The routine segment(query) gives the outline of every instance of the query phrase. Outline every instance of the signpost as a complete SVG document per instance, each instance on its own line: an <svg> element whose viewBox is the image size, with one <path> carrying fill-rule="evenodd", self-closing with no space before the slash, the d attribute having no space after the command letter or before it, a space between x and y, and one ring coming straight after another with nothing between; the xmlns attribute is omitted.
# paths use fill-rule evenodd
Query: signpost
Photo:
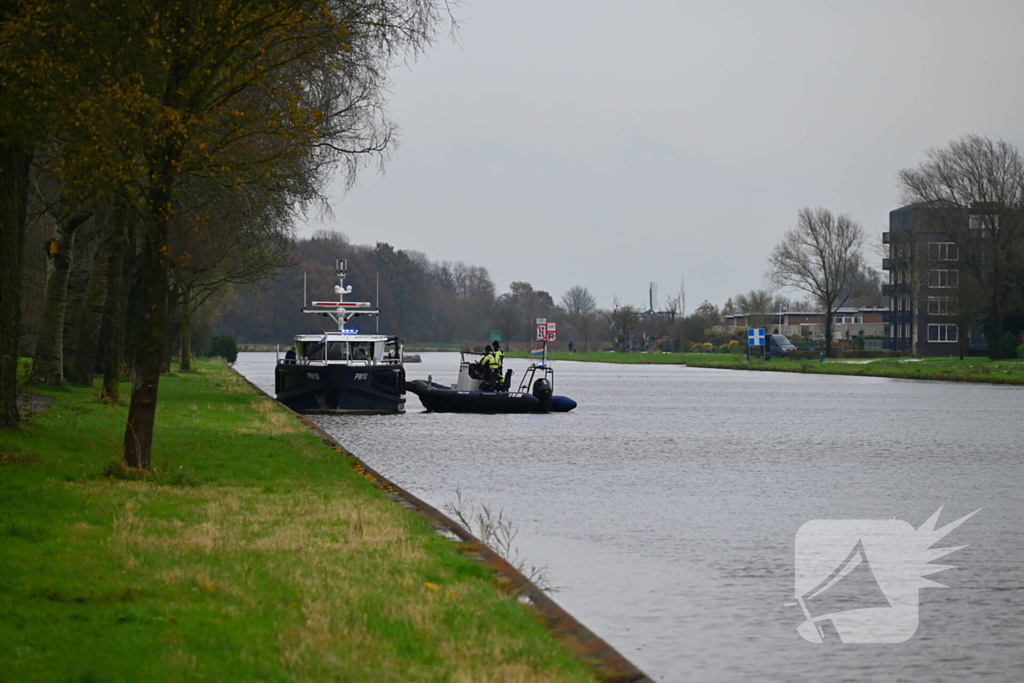
<svg viewBox="0 0 1024 683"><path fill-rule="evenodd" d="M748 358L749 360L751 347L759 346L762 347L762 356L766 358L766 350L767 352L765 328L760 328L754 329L752 328L748 330Z"/></svg>
<svg viewBox="0 0 1024 683"><path fill-rule="evenodd" d="M535 321L535 340L541 343L543 348L541 365L546 364L546 347L548 343L553 343L557 341L557 323L543 318L537 318Z"/></svg>

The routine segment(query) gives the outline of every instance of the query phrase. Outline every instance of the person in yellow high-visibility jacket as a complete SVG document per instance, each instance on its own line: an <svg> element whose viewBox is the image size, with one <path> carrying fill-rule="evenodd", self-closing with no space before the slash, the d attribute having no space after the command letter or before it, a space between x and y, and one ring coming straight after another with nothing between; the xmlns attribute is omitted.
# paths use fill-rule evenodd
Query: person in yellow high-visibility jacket
<svg viewBox="0 0 1024 683"><path fill-rule="evenodd" d="M485 380L484 385L496 385L498 381L498 373L500 368L500 364L495 355L491 346L487 344L484 355L480 360L480 364L483 368L485 373Z"/></svg>
<svg viewBox="0 0 1024 683"><path fill-rule="evenodd" d="M503 371L503 365L504 353L500 346L500 342L496 340L493 343L493 354L497 362L497 369L500 376Z"/></svg>
<svg viewBox="0 0 1024 683"><path fill-rule="evenodd" d="M497 362L496 369L496 380L499 390L507 390L504 385L505 380L503 364L504 354L500 346L500 342L496 340L493 343L493 353L494 357Z"/></svg>

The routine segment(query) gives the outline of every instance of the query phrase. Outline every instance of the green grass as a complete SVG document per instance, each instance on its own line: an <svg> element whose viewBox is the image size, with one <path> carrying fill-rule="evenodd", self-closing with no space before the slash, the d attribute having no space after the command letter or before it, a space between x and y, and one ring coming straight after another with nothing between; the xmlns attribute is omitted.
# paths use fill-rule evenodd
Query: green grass
<svg viewBox="0 0 1024 683"><path fill-rule="evenodd" d="M583 362L594 362L632 364L681 364L685 362L684 357L689 354L661 353L647 353L579 352L571 354L567 352L549 352L547 356L549 360L569 360ZM529 352L521 351L506 351L506 357L521 358L533 358Z"/></svg>
<svg viewBox="0 0 1024 683"><path fill-rule="evenodd" d="M0 676L6 680L81 681L208 680L470 681L591 680L588 670L556 642L531 612L497 589L494 577L437 534L430 524L391 501L351 468L348 458L332 450L272 402L262 398L220 361L197 361L198 372L172 374L161 379L154 452L155 473L143 477L105 476L116 471L127 408L95 402L96 390L66 387L39 390L57 398L48 411L31 417L22 430L0 432Z"/></svg>
<svg viewBox="0 0 1024 683"><path fill-rule="evenodd" d="M967 358L962 361L956 358L880 359L865 363L830 360L820 364L817 360L773 360L768 362L758 359L747 359L745 355L728 354L592 353L575 353L556 352L547 354L550 360L564 360L636 364L685 364L692 367L745 370L884 377L908 379L958 381L1024 385L1024 359L993 361L987 358ZM507 353L511 357L529 357L526 352Z"/></svg>

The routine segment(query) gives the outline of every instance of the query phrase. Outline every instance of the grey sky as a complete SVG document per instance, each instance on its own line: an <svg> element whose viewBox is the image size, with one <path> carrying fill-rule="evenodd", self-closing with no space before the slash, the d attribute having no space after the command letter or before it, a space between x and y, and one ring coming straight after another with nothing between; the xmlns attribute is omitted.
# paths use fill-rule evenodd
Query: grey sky
<svg viewBox="0 0 1024 683"><path fill-rule="evenodd" d="M1017 70L1024 61L1024 1L969 0L776 0L608 2L601 0L474 0L456 10L461 26L458 45L444 39L418 62L395 72L390 111L401 127L400 145L382 177L367 171L349 194L334 193L334 219L310 225L340 229L357 243L387 242L440 259L462 260L487 267L501 292L514 280L526 280L558 297L573 284L587 285L605 308L616 293L625 303L644 303L648 281L658 282L662 300L685 278L688 311L705 299L721 305L730 295L761 286L768 252L794 222L799 207L820 205L852 215L876 241L898 199L894 172L921 160L925 150L971 132L1022 144L1022 89Z"/></svg>

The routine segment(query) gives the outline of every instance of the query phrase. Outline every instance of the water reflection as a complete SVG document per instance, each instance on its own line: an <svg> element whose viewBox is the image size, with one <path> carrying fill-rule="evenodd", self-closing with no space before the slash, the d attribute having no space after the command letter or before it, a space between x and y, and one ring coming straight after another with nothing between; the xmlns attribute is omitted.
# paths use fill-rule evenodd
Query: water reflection
<svg viewBox="0 0 1024 683"><path fill-rule="evenodd" d="M503 509L519 526L519 549L534 563L549 566L560 603L658 680L892 680L925 681L975 679L1024 680L1024 560L1021 427L1024 393L1020 388L880 379L705 370L668 366L622 366L556 363L557 391L578 400L580 408L568 414L487 416L424 413L415 395L408 395L407 415L321 418L323 426L354 452L397 483L438 507L453 500L458 486L466 497ZM945 539L944 545L971 544L948 560L957 568L934 577L951 588L920 591L920 627L914 639L899 645L812 645L795 632L803 617L798 608L782 606L793 599L793 539L802 522L818 518L900 518L918 526L941 505L946 505L940 524L982 507L983 511ZM457 354L423 354L423 364L406 366L410 377L453 382L457 373ZM238 369L272 392L273 354L240 354ZM518 378L528 362L508 359Z"/></svg>

